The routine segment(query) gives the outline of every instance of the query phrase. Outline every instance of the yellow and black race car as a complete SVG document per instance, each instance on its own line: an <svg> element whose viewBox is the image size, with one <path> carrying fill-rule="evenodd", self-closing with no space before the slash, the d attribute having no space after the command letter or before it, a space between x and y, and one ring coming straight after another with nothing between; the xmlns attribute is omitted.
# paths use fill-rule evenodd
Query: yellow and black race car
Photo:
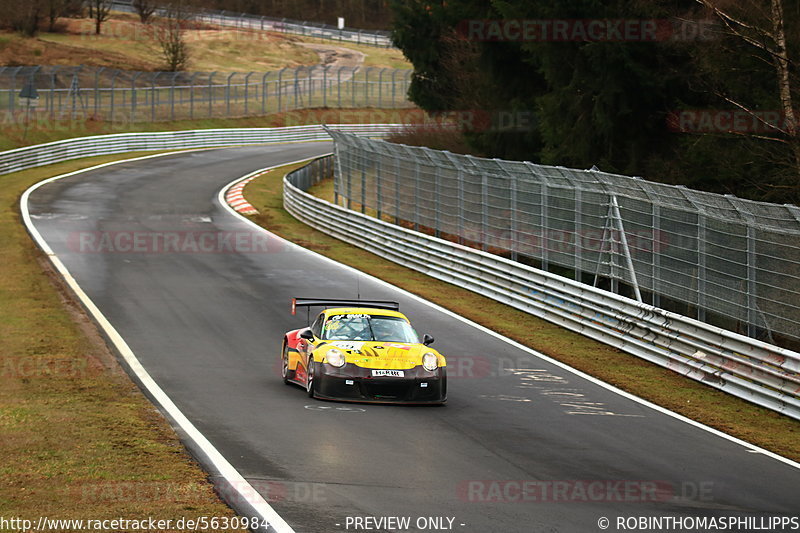
<svg viewBox="0 0 800 533"><path fill-rule="evenodd" d="M281 352L282 374L285 383L293 383L304 387L310 397L362 402L428 404L441 404L446 402L446 359L429 345L435 340L426 333L421 341L409 321L400 311L397 302L357 300L294 298L292 302L292 315L300 307L327 307L316 317L311 326L287 332L284 338Z"/></svg>

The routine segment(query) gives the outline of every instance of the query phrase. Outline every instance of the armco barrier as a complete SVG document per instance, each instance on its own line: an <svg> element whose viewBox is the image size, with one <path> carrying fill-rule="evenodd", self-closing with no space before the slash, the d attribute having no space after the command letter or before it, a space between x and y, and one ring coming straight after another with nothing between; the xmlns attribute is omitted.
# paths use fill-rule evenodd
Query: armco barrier
<svg viewBox="0 0 800 533"><path fill-rule="evenodd" d="M326 157L288 175L284 181L284 206L294 217L323 232L392 261L491 298L675 371L741 398L800 420L800 354L728 331L485 252L409 230L339 206L307 194L300 187L306 188L326 174L331 175L334 166Z"/></svg>
<svg viewBox="0 0 800 533"><path fill-rule="evenodd" d="M217 129L146 133L126 133L76 138L58 141L0 152L0 175L79 158L130 152L191 149L264 144L271 143L331 140L321 125L273 128ZM334 126L338 129L360 135L381 137L396 129L399 125L385 124L347 124Z"/></svg>

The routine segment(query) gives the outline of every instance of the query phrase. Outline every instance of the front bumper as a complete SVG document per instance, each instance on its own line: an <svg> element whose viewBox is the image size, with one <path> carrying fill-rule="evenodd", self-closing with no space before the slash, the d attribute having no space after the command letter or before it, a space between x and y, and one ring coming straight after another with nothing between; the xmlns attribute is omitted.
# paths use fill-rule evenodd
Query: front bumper
<svg viewBox="0 0 800 533"><path fill-rule="evenodd" d="M431 373L420 366L404 371L404 378L380 377L372 377L372 371L349 363L341 368L336 368L324 363L315 362L316 397L348 401L382 403L425 404L440 404L446 401L447 391L446 368L442 367Z"/></svg>

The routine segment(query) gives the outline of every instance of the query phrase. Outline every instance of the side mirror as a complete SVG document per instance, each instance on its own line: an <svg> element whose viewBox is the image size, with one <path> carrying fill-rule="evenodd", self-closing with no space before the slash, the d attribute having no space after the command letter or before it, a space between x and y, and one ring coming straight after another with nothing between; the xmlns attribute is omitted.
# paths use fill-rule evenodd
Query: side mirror
<svg viewBox="0 0 800 533"><path fill-rule="evenodd" d="M314 338L313 334L309 328L306 328L299 333L299 337L306 340L312 341Z"/></svg>
<svg viewBox="0 0 800 533"><path fill-rule="evenodd" d="M423 337L422 341L423 345L427 346L433 343L434 342L434 338L430 335L428 334L424 334Z"/></svg>

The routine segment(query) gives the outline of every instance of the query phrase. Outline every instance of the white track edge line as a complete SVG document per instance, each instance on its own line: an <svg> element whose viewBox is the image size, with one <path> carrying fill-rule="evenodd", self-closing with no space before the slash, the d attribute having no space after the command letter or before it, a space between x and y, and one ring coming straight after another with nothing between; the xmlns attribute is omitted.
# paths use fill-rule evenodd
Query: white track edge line
<svg viewBox="0 0 800 533"><path fill-rule="evenodd" d="M646 407L741 446L752 452L757 452L796 469L800 469L800 463L723 432L668 409L628 392L524 345L471 320L463 317L426 299L352 267L338 262L317 252L304 248L269 231L237 212L224 202L224 194L231 187L244 180L277 168L315 159L332 154L330 153L281 165L268 167L239 178L226 185L219 191L218 200L223 207L252 226L290 245L358 275L371 279L379 284L396 290L408 297L426 305L517 348L603 388Z"/></svg>
<svg viewBox="0 0 800 533"><path fill-rule="evenodd" d="M151 395L193 442L203 451L219 473L239 495L243 501L248 504L269 523L269 527L280 533L294 533L288 524L269 504L260 494L231 464L186 417L144 368L126 342L113 326L75 280L32 223L28 207L28 199L31 193L43 185L64 178L117 164L140 161L153 158L186 153L187 150L176 151L150 155L105 163L46 179L31 186L23 194L20 200L20 207L23 219L28 231L93 317L105 332L136 376ZM199 151L208 149L201 148L187 151Z"/></svg>

